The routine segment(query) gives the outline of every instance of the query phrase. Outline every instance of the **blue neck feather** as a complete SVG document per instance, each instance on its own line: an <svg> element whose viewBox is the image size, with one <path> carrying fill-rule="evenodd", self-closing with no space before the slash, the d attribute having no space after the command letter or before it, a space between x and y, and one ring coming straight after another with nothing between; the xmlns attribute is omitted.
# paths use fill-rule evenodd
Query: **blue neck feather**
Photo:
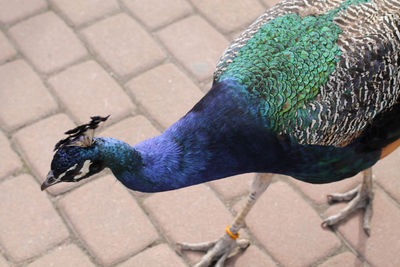
<svg viewBox="0 0 400 267"><path fill-rule="evenodd" d="M376 161L376 154L362 153L362 158L357 152L357 148L349 149L334 148L315 146L303 146L292 143L284 137L278 137L266 126L267 122L262 119L257 113L258 100L250 99L244 94L241 85L232 80L226 80L214 84L210 92L186 115L159 136L147 140L132 147L118 140L107 138L97 138L101 148L102 158L120 181L130 189L146 192L156 192L176 189L209 181L237 174L251 172L270 172L290 175L314 183L323 183L345 178L350 176ZM359 159L360 163L347 164L355 158ZM345 166L338 169L339 164ZM336 165L331 163L337 161Z"/></svg>
<svg viewBox="0 0 400 267"><path fill-rule="evenodd" d="M257 117L236 87L242 85L227 81L215 85L211 90L190 112L160 135L138 144L132 148L117 140L105 138L97 138L107 144L107 163L114 174L123 184L134 190L149 192L155 192L175 189L205 182L237 174L260 170L272 171L277 163L277 149L273 146L267 146L276 138L264 128L261 119L257 124ZM265 151L265 147L270 147L270 151ZM128 161L135 161L127 165ZM135 151L134 156L131 151Z"/></svg>

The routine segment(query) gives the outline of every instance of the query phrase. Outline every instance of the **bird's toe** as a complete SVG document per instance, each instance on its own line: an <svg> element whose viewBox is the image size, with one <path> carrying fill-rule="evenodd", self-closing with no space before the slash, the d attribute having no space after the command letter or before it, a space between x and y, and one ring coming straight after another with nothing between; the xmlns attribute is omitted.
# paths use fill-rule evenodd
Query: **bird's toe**
<svg viewBox="0 0 400 267"><path fill-rule="evenodd" d="M369 224L372 214L372 204L373 194L368 191L361 190L361 186L357 186L357 187L350 191L343 194L333 194L328 196L329 202L348 201L350 200L346 207L341 210L336 214L330 216L323 221L321 225L324 228L337 225L340 222L348 218L354 212L359 209L364 209L363 226L365 232L369 237L370 229L370 224Z"/></svg>
<svg viewBox="0 0 400 267"><path fill-rule="evenodd" d="M347 192L343 193L336 193L327 195L328 202L329 204L333 204L339 202L347 202L355 198L359 191L361 187L361 185L360 185L355 188Z"/></svg>
<svg viewBox="0 0 400 267"><path fill-rule="evenodd" d="M214 262L216 267L223 267L228 259L233 257L244 250L250 245L250 241L245 239L235 240L228 236L229 235L225 235L217 241L198 243L199 244L179 243L178 246L181 250L186 250L206 252L206 253L198 263L193 266L198 267L204 267L212 265Z"/></svg>

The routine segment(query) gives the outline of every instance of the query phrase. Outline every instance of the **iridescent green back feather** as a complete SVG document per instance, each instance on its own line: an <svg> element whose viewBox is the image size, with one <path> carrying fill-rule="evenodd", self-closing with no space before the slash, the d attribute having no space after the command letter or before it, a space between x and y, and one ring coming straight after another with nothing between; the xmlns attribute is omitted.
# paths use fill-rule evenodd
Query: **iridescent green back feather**
<svg viewBox="0 0 400 267"><path fill-rule="evenodd" d="M333 13L320 16L309 16L302 18L296 14L290 14L278 17L260 28L259 30L239 52L232 63L228 66L225 72L220 76L220 80L234 77L249 90L254 97L263 98L264 104L259 114L269 117L270 127L277 131L282 128L289 126L288 121L295 119L295 113L308 101L316 97L321 86L326 83L330 74L334 71L340 55L340 50L336 42L341 31L340 27L333 23Z"/></svg>
<svg viewBox="0 0 400 267"><path fill-rule="evenodd" d="M218 82L227 79L235 79L246 88L244 93L260 102L258 114L267 120L268 127L278 134L285 134L300 143L339 146L349 142L362 131L365 126L377 113L392 106L400 93L399 85L400 75L397 53L400 47L398 29L400 4L369 0L326 1L316 0L295 0L285 2L263 15L229 47L219 61L214 77ZM388 72L392 77L382 79Z"/></svg>

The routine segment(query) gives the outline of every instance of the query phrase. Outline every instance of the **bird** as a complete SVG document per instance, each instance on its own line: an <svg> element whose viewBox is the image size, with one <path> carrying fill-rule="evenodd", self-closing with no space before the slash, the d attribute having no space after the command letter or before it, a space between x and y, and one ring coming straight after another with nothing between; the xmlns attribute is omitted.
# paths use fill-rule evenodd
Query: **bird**
<svg viewBox="0 0 400 267"><path fill-rule="evenodd" d="M132 146L120 140L95 136L95 129L109 117L93 116L91 121L66 132L67 136L56 144L50 171L41 186L42 190L61 182L78 182L108 168L121 183L131 190L154 193L182 188L238 174L253 172L259 173L252 182L247 201L219 240L197 244L179 243L180 250L204 250L205 254L196 266L223 266L228 258L248 247L249 241L238 238L240 229L244 227L246 215L270 184L273 174L287 175L307 183L320 184L336 182L363 172L363 182L348 192L328 195L328 203L349 202L346 208L322 221L322 227L333 227L359 209L364 210L363 227L367 235L370 231L369 221L372 215L373 187L372 166L400 146L400 0L359 0L284 0L264 13L230 44L217 62L211 89L193 108L161 134Z"/></svg>

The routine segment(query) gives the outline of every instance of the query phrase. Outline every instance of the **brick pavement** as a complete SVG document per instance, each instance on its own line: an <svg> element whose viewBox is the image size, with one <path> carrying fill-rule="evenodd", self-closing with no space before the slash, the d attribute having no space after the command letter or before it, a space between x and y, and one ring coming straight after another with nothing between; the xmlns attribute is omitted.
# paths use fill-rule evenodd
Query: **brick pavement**
<svg viewBox="0 0 400 267"><path fill-rule="evenodd" d="M147 194L128 191L106 171L83 183L57 185L41 193L39 186L48 170L53 146L65 130L87 120L90 115L113 115L100 134L119 138L133 144L158 134L181 116L204 95L210 85L215 62L227 44L266 8L275 4L278 0L89 0L81 1L59 0L0 0L0 169L0 266L188 266L201 256L196 253L178 253L175 241L206 241L220 237L245 199L248 185L255 174L243 175L175 191L157 194ZM278 176L249 215L243 235L251 239L252 245L243 255L229 262L230 266L400 266L400 164L400 151L396 151L375 167L375 210L370 238L366 238L361 229L361 217L357 215L334 231L320 229L321 219L342 206L330 207L326 204L326 193L348 189L356 184L360 177L329 185L311 185Z"/></svg>

